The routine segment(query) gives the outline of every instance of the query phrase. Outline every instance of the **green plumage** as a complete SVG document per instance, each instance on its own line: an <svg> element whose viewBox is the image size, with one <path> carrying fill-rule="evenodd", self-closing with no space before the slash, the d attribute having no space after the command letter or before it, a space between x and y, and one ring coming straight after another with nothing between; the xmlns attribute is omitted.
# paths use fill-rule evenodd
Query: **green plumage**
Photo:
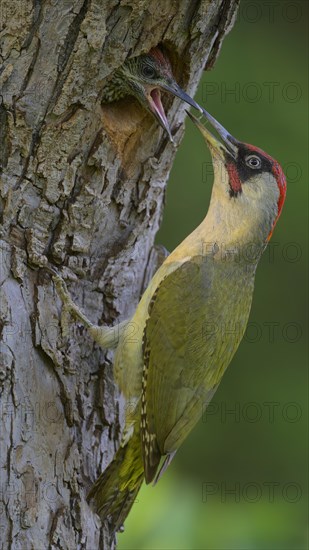
<svg viewBox="0 0 309 550"><path fill-rule="evenodd" d="M212 257L197 256L185 263L162 281L149 308L149 317L146 323L144 347L143 399L142 433L146 482L150 482L155 476L161 457L178 449L201 416L203 407L211 398L238 346L245 330L250 310L253 287L253 270L249 273L247 266L241 264L215 261Z"/></svg>
<svg viewBox="0 0 309 550"><path fill-rule="evenodd" d="M96 512L100 515L102 519L108 519L112 524L115 531L120 530L130 510L133 505L137 494L144 479L143 465L141 456L141 452L138 434L135 434L128 445L120 446L117 452L111 463L99 477L91 489L87 497L88 501L94 498L96 505Z"/></svg>

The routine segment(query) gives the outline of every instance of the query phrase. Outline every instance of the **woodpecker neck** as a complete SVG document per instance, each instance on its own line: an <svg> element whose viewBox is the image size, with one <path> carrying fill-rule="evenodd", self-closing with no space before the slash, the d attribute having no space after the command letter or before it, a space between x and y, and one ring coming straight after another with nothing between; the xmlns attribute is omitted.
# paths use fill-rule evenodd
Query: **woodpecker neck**
<svg viewBox="0 0 309 550"><path fill-rule="evenodd" d="M233 261L239 265L244 265L246 270L254 272L262 253L267 245L267 237L277 212L270 214L267 208L257 210L242 196L236 198L230 197L226 187L223 183L221 172L219 185L215 178L209 209L206 216L202 222L169 257L170 261L181 260L185 257L200 255L212 255L216 260Z"/></svg>
<svg viewBox="0 0 309 550"><path fill-rule="evenodd" d="M207 215L203 221L197 229L200 240L208 243L208 248L204 252L214 254L219 259L232 261L234 260L238 263L250 264L255 268L266 245L266 240L268 233L257 220L248 216L242 217L242 210L237 202L237 199L227 197L228 204L222 204L221 200L213 194Z"/></svg>
<svg viewBox="0 0 309 550"><path fill-rule="evenodd" d="M233 262L239 266L244 266L245 270L254 274L257 265L262 253L266 246L266 232L255 227L251 227L248 232L248 222L244 220L240 222L235 214L232 210L226 208L217 197L213 196L212 197L207 215L201 223L170 255L164 262L169 263L186 260L191 257L201 255L205 256L209 255L213 256L215 260Z"/></svg>

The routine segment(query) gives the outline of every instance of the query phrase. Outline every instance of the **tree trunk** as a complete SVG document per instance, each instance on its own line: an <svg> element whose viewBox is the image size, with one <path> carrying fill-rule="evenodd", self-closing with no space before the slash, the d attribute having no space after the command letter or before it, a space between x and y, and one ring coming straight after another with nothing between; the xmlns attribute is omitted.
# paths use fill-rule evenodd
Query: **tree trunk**
<svg viewBox="0 0 309 550"><path fill-rule="evenodd" d="M165 186L176 150L153 118L132 98L101 105L102 89L109 75L129 56L141 55L161 42L169 53L176 79L185 90L193 95L207 59L212 66L224 35L231 25L238 0L160 1L65 0L20 1L2 0L1 11L2 60L0 109L1 135L0 163L1 167L1 310L0 325L2 334L0 382L1 402L1 472L0 525L2 549L80 549L113 548L113 536L86 503L86 495L92 483L113 457L120 433L119 405L112 375L112 352L100 349L77 323L71 323L68 334L62 332L60 321L61 305L50 277L41 268L48 263L56 266L67 281L73 298L94 323L112 325L131 316L149 277L160 260L152 244L161 218ZM183 135L184 105L167 95L164 99L177 146Z"/></svg>

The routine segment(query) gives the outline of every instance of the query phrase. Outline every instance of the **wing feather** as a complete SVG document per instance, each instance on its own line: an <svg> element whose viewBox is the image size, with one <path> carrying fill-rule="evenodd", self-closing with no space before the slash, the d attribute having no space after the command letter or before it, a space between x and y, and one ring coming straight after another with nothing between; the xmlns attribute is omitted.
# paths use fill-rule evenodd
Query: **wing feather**
<svg viewBox="0 0 309 550"><path fill-rule="evenodd" d="M206 262L199 257L194 261L187 261L161 282L152 300L144 336L144 366L141 428L144 453L145 473L147 482L152 481L162 456L176 451L183 438L181 432L187 434L202 414L202 403L205 399L208 390L199 386L198 378L204 366L205 360L204 347L202 343L202 325L207 315L204 305L211 288L212 261L206 270Z"/></svg>

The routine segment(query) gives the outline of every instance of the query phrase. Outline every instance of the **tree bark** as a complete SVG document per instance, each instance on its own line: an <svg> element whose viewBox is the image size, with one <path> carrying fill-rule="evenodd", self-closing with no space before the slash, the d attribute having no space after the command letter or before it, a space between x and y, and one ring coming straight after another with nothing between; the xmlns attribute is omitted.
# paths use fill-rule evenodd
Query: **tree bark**
<svg viewBox="0 0 309 550"><path fill-rule="evenodd" d="M0 380L1 412L0 458L1 462L0 513L1 549L80 549L113 548L114 538L86 503L86 495L93 481L112 459L120 434L119 405L112 375L112 352L100 349L77 323L71 323L68 334L62 332L60 320L61 306L50 277L41 268L49 263L57 267L67 280L72 297L94 323L112 325L132 315L147 281L161 259L152 245L161 219L166 183L176 150L153 118L131 97L112 104L101 104L102 89L107 78L129 56L139 55L162 43L169 53L175 76L181 86L193 95L207 60L212 66L224 36L232 24L238 0L165 1L129 0L118 2L111 0L18 1L2 0L0 15L1 21L2 60L0 110L1 134L0 164L1 168L1 295L0 326L2 335ZM177 100L165 96L164 101L177 146L183 135L184 106Z"/></svg>

